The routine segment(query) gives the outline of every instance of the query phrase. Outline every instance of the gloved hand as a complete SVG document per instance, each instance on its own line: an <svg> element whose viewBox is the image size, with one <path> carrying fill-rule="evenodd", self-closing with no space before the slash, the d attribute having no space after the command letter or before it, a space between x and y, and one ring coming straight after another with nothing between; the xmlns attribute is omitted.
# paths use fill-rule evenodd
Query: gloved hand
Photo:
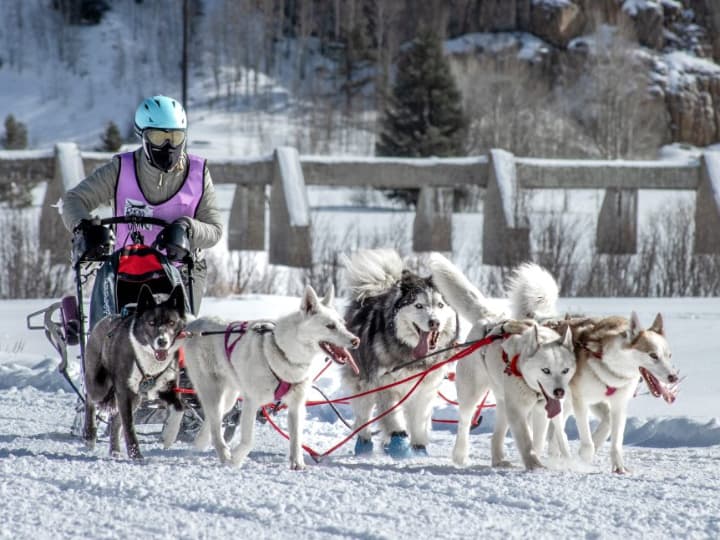
<svg viewBox="0 0 720 540"><path fill-rule="evenodd" d="M169 260L174 261L182 260L189 255L191 249L190 245L189 234L190 229L187 223L181 218L168 225L158 234L156 242L157 248L165 251Z"/></svg>
<svg viewBox="0 0 720 540"><path fill-rule="evenodd" d="M101 260L112 253L115 239L113 231L108 227L101 225L99 217L92 217L94 218L81 220L73 229L74 234L72 242L72 260L73 266L82 259L88 261L94 261Z"/></svg>

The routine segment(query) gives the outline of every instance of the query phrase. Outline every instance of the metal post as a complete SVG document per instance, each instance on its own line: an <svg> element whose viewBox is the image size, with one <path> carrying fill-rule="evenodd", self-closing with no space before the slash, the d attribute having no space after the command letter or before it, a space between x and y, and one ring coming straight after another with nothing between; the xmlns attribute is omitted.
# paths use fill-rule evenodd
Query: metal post
<svg viewBox="0 0 720 540"><path fill-rule="evenodd" d="M182 50L182 60L181 64L182 76L182 100L183 108L187 109L187 98L188 76L188 42L189 38L190 0L183 0L183 13Z"/></svg>

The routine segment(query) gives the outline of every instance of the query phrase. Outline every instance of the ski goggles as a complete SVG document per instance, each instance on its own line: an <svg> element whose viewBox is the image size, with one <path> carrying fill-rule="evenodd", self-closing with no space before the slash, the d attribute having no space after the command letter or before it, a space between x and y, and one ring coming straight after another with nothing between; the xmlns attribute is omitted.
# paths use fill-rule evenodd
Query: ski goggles
<svg viewBox="0 0 720 540"><path fill-rule="evenodd" d="M185 130L164 129L151 128L143 130L143 135L152 145L161 146L168 140L172 146L178 146L184 142L186 135Z"/></svg>

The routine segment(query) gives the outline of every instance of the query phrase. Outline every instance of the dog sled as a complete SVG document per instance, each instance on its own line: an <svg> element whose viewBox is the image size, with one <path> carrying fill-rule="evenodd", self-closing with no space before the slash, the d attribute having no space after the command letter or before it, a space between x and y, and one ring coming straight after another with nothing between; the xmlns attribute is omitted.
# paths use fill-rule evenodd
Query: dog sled
<svg viewBox="0 0 720 540"><path fill-rule="evenodd" d="M27 328L34 330L43 330L46 337L61 358L57 369L78 396L77 411L82 412L86 398L81 384L77 383L70 371L72 359L70 353L77 347L81 371L85 363L85 350L88 337L95 324L107 315L131 315L142 287L148 286L154 295L169 294L177 287L182 289L187 314L193 312L194 300L192 292L193 274L193 261L185 231L178 226L157 218L131 215L93 220L90 230L84 233L76 232L73 237L71 262L74 275L75 294L69 294L45 308L27 315ZM203 420L202 410L183 368L183 355L179 354L176 386L185 407L180 435L185 440L193 438ZM135 424L164 424L167 417L166 404L158 400L144 400L135 413ZM153 245L145 245L141 233L149 225L162 226L163 230ZM116 246L112 226L125 223L133 232ZM239 407L225 418L226 435L231 436L239 419ZM77 414L71 430L74 435L81 435L83 414ZM84 294L85 286L94 279L89 299Z"/></svg>

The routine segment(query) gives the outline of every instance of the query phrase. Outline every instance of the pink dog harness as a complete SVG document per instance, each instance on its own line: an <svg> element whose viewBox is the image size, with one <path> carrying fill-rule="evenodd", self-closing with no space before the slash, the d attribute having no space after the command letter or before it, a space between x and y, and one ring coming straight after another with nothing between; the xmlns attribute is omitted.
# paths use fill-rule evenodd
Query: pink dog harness
<svg viewBox="0 0 720 540"><path fill-rule="evenodd" d="M224 347L227 360L230 362L232 353L235 347L247 332L249 324L248 321L236 321L228 324L225 331L224 338ZM274 392L274 399L277 403L289 392L292 387L291 383L283 380L268 366L271 371L278 381L278 384ZM237 338L231 341L232 334L238 334Z"/></svg>

